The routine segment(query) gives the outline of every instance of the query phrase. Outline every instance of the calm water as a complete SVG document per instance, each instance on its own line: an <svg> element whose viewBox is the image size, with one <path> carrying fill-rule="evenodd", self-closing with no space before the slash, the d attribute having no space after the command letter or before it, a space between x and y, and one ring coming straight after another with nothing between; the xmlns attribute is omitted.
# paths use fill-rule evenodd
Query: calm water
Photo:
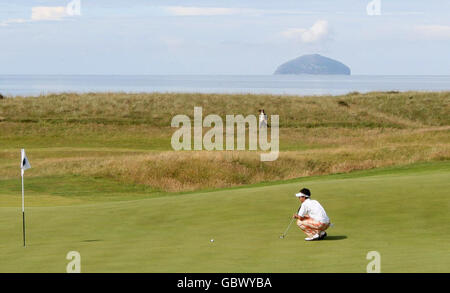
<svg viewBox="0 0 450 293"><path fill-rule="evenodd" d="M0 75L0 93L7 96L28 95L36 96L42 94L65 92L162 92L188 92L211 93L257 93L303 95L317 95L328 94L335 95L344 94L354 91L362 92L395 90L400 91L416 90L435 91L450 90L450 76L373 76L367 75L335 76L255 75L134 75L65 75L61 76L55 75Z"/></svg>

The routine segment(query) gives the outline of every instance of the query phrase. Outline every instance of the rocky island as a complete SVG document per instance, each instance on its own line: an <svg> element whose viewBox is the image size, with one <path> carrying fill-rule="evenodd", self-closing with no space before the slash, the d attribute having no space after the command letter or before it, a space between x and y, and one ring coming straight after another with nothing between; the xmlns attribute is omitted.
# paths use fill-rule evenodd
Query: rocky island
<svg viewBox="0 0 450 293"><path fill-rule="evenodd" d="M349 67L342 63L336 60L316 54L309 55L304 55L297 58L289 61L279 66L273 74L303 74L326 75L350 75L351 71Z"/></svg>

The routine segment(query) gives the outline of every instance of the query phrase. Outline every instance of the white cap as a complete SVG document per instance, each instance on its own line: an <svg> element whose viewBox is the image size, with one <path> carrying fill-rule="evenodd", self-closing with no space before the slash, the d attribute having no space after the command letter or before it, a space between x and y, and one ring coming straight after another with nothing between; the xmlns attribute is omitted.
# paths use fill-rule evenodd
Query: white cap
<svg viewBox="0 0 450 293"><path fill-rule="evenodd" d="M301 193L296 193L295 196L298 197L303 197L308 198L311 196L302 193L300 192Z"/></svg>

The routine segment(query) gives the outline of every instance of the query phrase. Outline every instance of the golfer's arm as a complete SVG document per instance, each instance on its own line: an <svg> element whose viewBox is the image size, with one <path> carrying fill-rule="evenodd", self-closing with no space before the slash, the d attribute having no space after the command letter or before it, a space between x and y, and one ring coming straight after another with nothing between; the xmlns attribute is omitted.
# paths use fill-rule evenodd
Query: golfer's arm
<svg viewBox="0 0 450 293"><path fill-rule="evenodd" d="M303 217L298 215L297 213L295 216L296 220L297 219L303 220L302 221L306 219L308 217Z"/></svg>

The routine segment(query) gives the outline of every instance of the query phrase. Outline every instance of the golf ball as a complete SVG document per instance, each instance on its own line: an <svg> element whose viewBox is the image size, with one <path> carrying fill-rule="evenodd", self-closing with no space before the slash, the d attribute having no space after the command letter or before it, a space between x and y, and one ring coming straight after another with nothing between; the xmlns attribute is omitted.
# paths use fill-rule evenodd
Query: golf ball
<svg viewBox="0 0 450 293"><path fill-rule="evenodd" d="M214 242L214 239L211 239L210 242Z"/></svg>

